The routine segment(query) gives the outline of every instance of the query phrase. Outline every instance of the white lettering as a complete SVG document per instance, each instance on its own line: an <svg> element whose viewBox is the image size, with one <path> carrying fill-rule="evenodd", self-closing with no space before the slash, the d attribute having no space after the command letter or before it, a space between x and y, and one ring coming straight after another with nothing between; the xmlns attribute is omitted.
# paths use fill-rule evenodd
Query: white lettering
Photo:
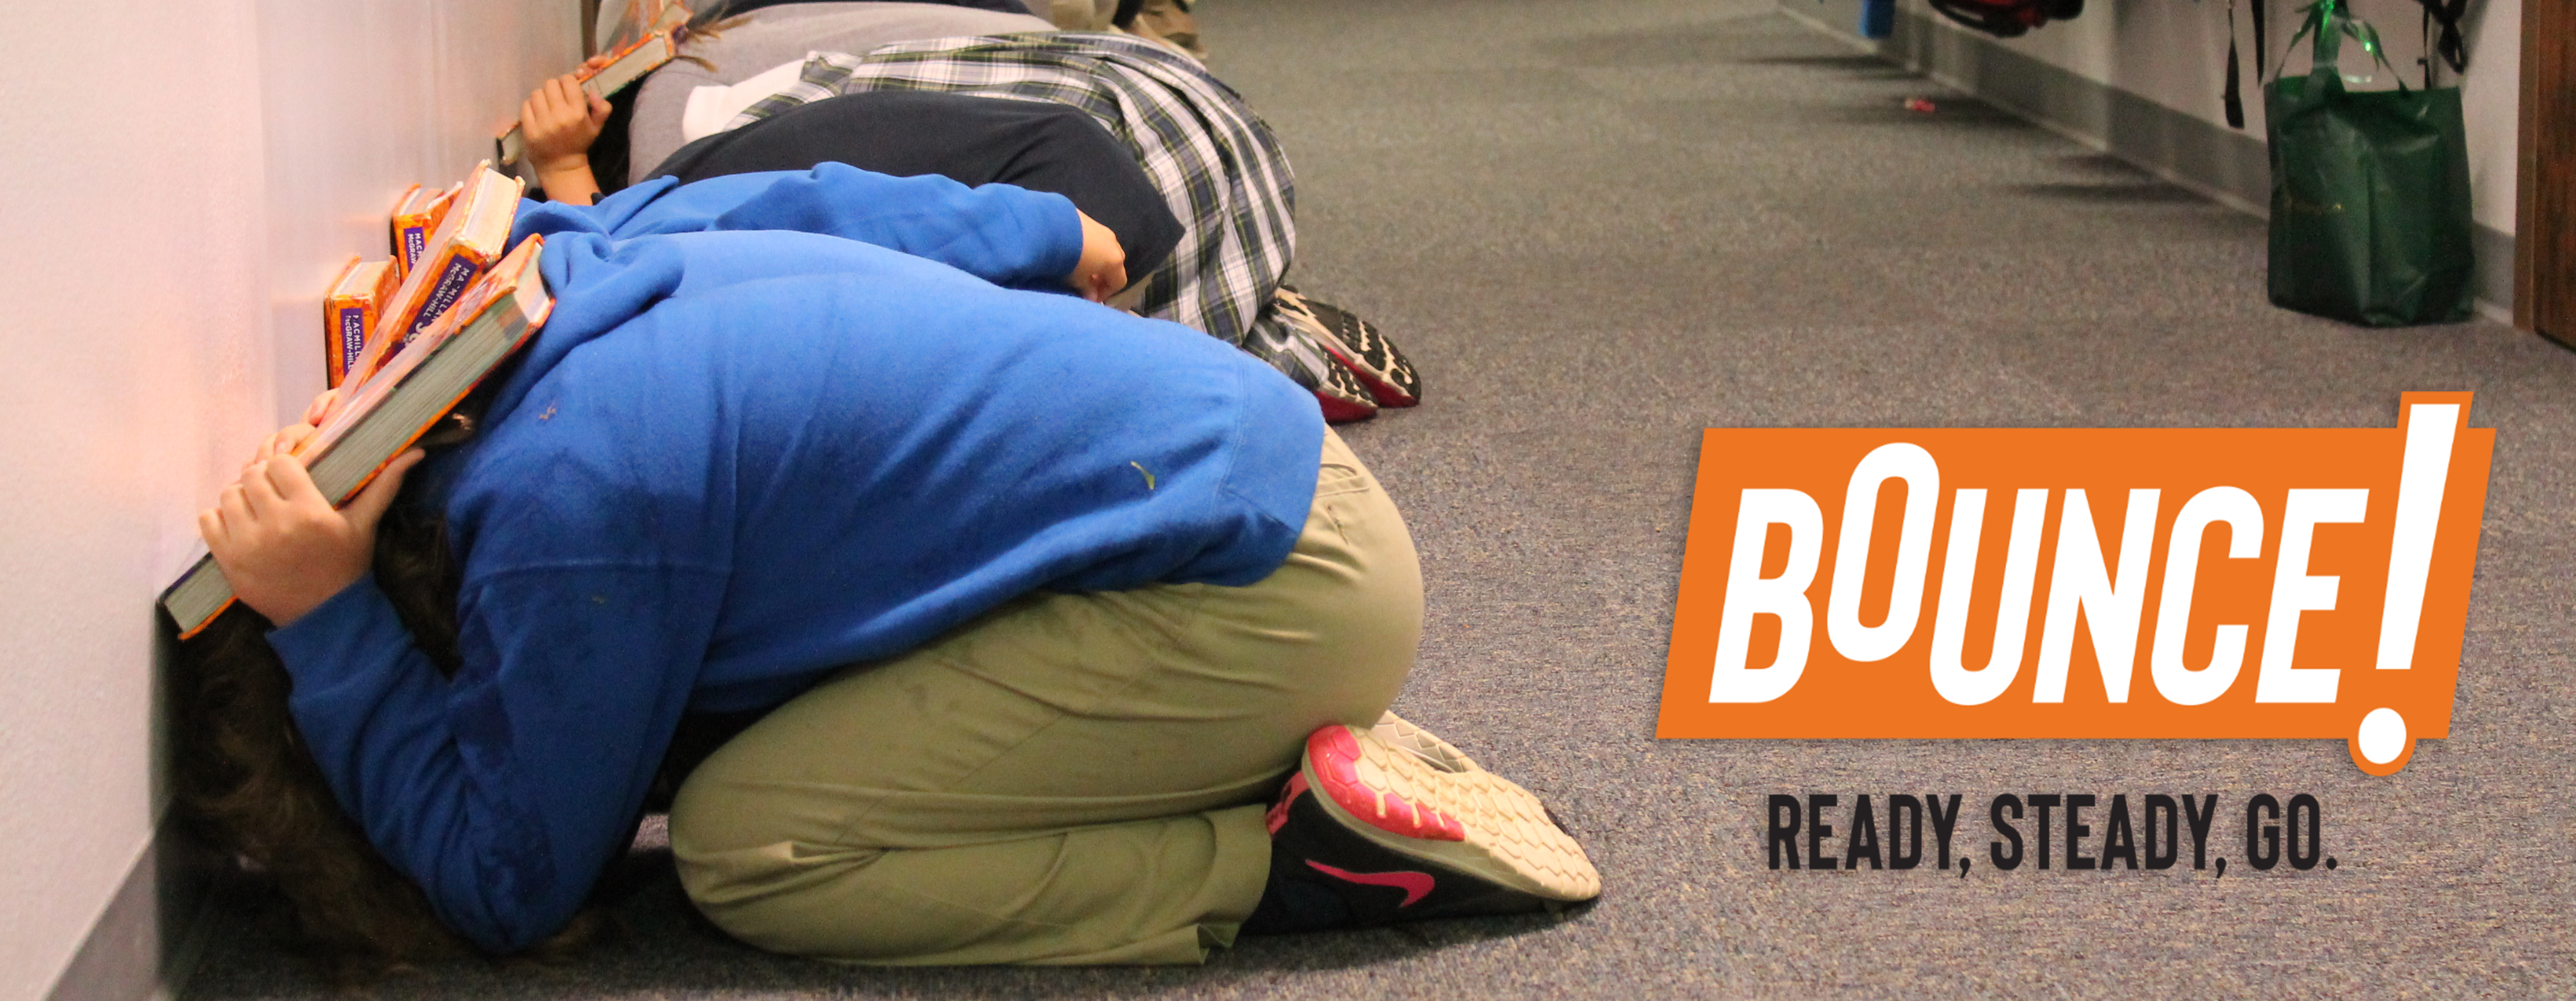
<svg viewBox="0 0 2576 1001"><path fill-rule="evenodd" d="M2255 698L2258 703L2334 703L2341 669L2335 668L2293 668L2300 614L2334 609L2340 584L2337 575L2307 575L2314 527L2319 524L2361 522L2366 515L2367 489L2292 489L2288 493Z"/></svg>
<svg viewBox="0 0 2576 1001"><path fill-rule="evenodd" d="M2109 703L2126 703L2160 494L2156 489L2131 489L2116 568L2107 571L2084 490L2069 489L2061 516L2049 601L2035 677L2034 703L2063 703L2079 610L2089 630Z"/></svg>
<svg viewBox="0 0 2576 1001"><path fill-rule="evenodd" d="M2210 703L2230 688L2242 669L2248 625L2226 624L2217 625L2210 663L2204 669L2191 669L2183 660L2203 536L2210 524L2223 523L2229 527L2227 559L2248 559L2258 557L2265 530L2263 513L2254 498L2241 488L2222 486L2205 489L2190 499L2178 514L2167 549L2160 605L2151 653L2151 676L2158 693L2172 703L2189 706Z"/></svg>
<svg viewBox="0 0 2576 1001"><path fill-rule="evenodd" d="M1995 699L2013 683L2021 664L2044 525L2048 491L2042 488L2017 490L1991 652L1983 668L1971 670L1962 663L1984 512L1985 490L1963 489L1956 492L1942 586L1936 612L1930 669L1935 690L1950 703L1975 706Z"/></svg>
<svg viewBox="0 0 2576 1001"><path fill-rule="evenodd" d="M1766 703L1790 691L1804 671L1813 629L1813 611L1805 595L1819 563L1822 528L1821 511L1812 497L1800 491L1783 489L1745 489L1742 498L1730 562L1710 690L1710 702ZM1753 617L1762 614L1774 615L1782 622L1778 650L1771 664L1757 669L1747 664ZM1789 540L1786 565L1779 577L1759 577L1772 524L1788 526Z"/></svg>
<svg viewBox="0 0 2576 1001"><path fill-rule="evenodd" d="M2420 404L2409 407L2387 588L2376 661L2377 670L2410 670L2415 649L2430 560L2441 511L2459 410L2458 404Z"/></svg>
<svg viewBox="0 0 2576 1001"><path fill-rule="evenodd" d="M1919 445L1892 443L1875 448L1856 465L1847 488L1827 613L1827 634L1836 651L1851 662L1877 662L1893 655L1909 641L1919 620L1929 554L1938 507L1939 471L1933 457ZM1905 500L1887 616L1878 626L1863 626L1859 618L1879 489L1890 478L1905 482Z"/></svg>

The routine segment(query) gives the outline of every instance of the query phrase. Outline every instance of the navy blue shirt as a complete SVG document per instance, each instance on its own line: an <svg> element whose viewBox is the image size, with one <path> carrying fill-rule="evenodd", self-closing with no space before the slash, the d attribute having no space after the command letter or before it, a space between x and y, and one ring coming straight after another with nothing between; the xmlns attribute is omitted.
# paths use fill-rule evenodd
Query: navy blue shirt
<svg viewBox="0 0 2576 1001"><path fill-rule="evenodd" d="M1060 287L1081 241L1070 202L1005 186L968 189L937 177L894 179L829 165L813 172L638 186L592 207L529 206L519 233L547 232L541 265L555 312L497 391L478 438L415 474L443 511L465 572L457 610L463 667L449 680L419 651L372 580L360 582L269 637L294 677L291 710L334 792L390 861L420 884L446 922L487 950L514 951L562 927L624 839L682 711L760 709L787 699L838 666L893 656L1030 590L1111 591L1173 581L1245 586L1269 575L1294 547L1311 501L1323 426L1311 396L1267 366L1208 335L1060 295L997 286Z"/></svg>

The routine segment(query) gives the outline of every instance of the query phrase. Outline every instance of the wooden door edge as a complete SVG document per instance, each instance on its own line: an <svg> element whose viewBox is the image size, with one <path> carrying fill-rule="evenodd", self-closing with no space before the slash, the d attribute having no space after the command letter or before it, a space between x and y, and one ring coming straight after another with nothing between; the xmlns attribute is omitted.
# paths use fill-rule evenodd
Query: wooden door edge
<svg viewBox="0 0 2576 1001"><path fill-rule="evenodd" d="M2516 237L2514 243L2513 324L2519 330L2536 332L2534 301L2539 263L2537 213L2538 166L2540 157L2540 31L2550 19L2546 10L2547 0L2523 6L2521 24L2518 109Z"/></svg>

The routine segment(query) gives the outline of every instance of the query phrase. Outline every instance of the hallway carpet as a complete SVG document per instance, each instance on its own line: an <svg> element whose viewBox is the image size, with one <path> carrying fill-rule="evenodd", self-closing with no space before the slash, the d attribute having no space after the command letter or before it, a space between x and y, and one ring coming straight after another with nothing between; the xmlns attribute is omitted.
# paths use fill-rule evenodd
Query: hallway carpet
<svg viewBox="0 0 2576 1001"><path fill-rule="evenodd" d="M1278 128L1299 173L1300 287L1376 320L1410 352L1427 381L1426 404L1346 431L1404 509L1423 554L1431 610L1421 663L1397 708L1549 799L1599 862L1609 889L1597 906L1560 917L1478 920L1247 943L1198 969L868 970L773 958L694 928L661 853L636 855L637 886L619 898L636 939L556 966L440 965L376 984L374 998L1596 998L2565 996L2576 991L2566 782L2576 747L2576 355L2493 323L2373 332L2275 310L2263 301L2264 226L1869 58L1752 0L1212 0L1200 9L1217 68ZM2453 730L2391 781L2360 774L2340 741L1655 741L1652 735L1700 430L1709 426L2393 426L2401 390L2475 389L2474 426L2501 428ZM1999 792L2316 794L2334 873L2024 872L1766 872L1759 832L1766 793L1962 792L1962 842L1983 859L1986 799ZM333 996L245 901L228 910L187 993L202 1001Z"/></svg>

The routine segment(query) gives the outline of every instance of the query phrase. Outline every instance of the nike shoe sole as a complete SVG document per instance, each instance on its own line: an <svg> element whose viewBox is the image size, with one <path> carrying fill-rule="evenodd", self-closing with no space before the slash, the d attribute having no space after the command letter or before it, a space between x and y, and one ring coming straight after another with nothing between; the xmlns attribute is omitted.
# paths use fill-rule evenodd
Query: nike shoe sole
<svg viewBox="0 0 2576 1001"><path fill-rule="evenodd" d="M1546 902L1586 901L1600 894L1600 876L1578 843L1552 822L1538 798L1517 785L1480 768L1447 770L1423 755L1390 744L1371 730L1334 724L1310 735L1299 773L1293 777L1317 794L1311 797L1337 824L1393 854L1433 864Z"/></svg>

